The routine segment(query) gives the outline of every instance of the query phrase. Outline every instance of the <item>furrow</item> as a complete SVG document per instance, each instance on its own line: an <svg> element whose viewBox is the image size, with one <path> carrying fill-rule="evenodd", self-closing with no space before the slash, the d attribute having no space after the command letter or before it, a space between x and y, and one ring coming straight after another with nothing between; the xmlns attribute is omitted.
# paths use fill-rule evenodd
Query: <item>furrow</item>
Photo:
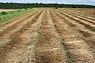
<svg viewBox="0 0 95 63"><path fill-rule="evenodd" d="M48 10L47 11L44 16L42 21L42 25L40 29L39 30L39 39L38 43L36 43L35 47L35 51L37 63L67 63L67 61L64 50L63 49L61 46L60 41L61 43L60 37L56 31L56 30L53 23Z"/></svg>
<svg viewBox="0 0 95 63"><path fill-rule="evenodd" d="M40 18L43 16L44 10L42 14L41 12L41 15L36 15L32 20L33 21L31 21L26 25L18 31L13 33L13 34L10 35L10 39L11 39L10 43L6 44L4 47L0 48L0 59L1 63L7 63L5 62L10 63L28 63L26 62L31 63L35 63L35 59L34 56L35 58L34 49L33 51L35 43L38 41L38 36L39 36L37 31L41 25L41 23ZM40 16L38 17L36 16ZM29 24L30 23L32 24ZM2 60L3 59L5 60Z"/></svg>
<svg viewBox="0 0 95 63"><path fill-rule="evenodd" d="M95 25L91 25L93 24L87 22L83 20L81 20L78 18L72 16L65 13L59 12L64 15L77 22L80 24L84 25L86 27L92 31L94 31L95 33Z"/></svg>
<svg viewBox="0 0 95 63"><path fill-rule="evenodd" d="M57 13L58 17L59 15L64 21L65 19L65 23L72 27L73 29L78 31L82 36L81 38L84 40L85 40L85 41L92 49L95 54L95 45L94 47L95 43L95 37L94 39L95 35L95 32L94 32L90 30L86 27L73 20L72 20L69 18L65 16L60 14L61 13Z"/></svg>
<svg viewBox="0 0 95 63"><path fill-rule="evenodd" d="M66 13L68 14L75 17L85 21L94 25L95 25L95 24L94 20L91 20L87 18L83 17L82 16L70 13Z"/></svg>
<svg viewBox="0 0 95 63"><path fill-rule="evenodd" d="M9 32L7 31L9 33L5 34L3 37L0 38L0 46L2 46L5 45L7 43L9 43L11 41L10 36L11 34L15 33L16 31L19 31L20 29L24 27L24 29L23 30L26 30L25 27L27 26L28 28L29 24L32 24L34 19L34 20L38 18L38 16L42 13L42 11L39 12L37 14L34 14L33 16L31 16L31 18L28 19L28 20L23 21L23 23L19 24L19 26L18 25L16 29L14 28L13 30L9 30ZM35 21L34 21L35 22ZM27 25L28 24L28 25Z"/></svg>
<svg viewBox="0 0 95 63"><path fill-rule="evenodd" d="M35 15L37 12L33 12L35 13L32 13L24 17L13 22L8 24L9 25L3 26L5 27L1 27L0 32L0 38L6 34L8 34L14 30L17 29L19 29L22 24L23 26L25 22L31 21L31 16ZM40 12L42 12L41 10Z"/></svg>
<svg viewBox="0 0 95 63"><path fill-rule="evenodd" d="M81 36L77 30L75 30L67 24L64 22L66 21L61 18L55 15L58 15L56 14L52 14L52 17L57 30L59 33L62 38L63 36L63 42L62 43L67 52L67 57L68 55L69 61L71 63L94 63L95 61L93 50L92 52L91 49L87 43L85 43L85 42L81 37Z"/></svg>

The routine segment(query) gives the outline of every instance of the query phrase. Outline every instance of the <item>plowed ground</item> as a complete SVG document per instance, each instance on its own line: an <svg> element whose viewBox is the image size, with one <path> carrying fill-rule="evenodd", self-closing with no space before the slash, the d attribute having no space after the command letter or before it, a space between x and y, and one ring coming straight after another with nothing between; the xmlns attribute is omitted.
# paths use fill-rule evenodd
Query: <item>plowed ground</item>
<svg viewBox="0 0 95 63"><path fill-rule="evenodd" d="M76 14L70 13L72 12L67 12L54 9L40 9L39 11L31 12L33 13L29 14L22 18L16 19L16 20L9 23L1 27L0 28L0 63L95 63L95 27L95 22L93 19L87 18Z"/></svg>

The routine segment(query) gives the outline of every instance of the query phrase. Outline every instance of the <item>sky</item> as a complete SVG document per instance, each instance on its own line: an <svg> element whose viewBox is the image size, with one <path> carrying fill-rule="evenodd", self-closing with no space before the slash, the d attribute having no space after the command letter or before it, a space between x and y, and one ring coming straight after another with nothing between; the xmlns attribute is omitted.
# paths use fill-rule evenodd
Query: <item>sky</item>
<svg viewBox="0 0 95 63"><path fill-rule="evenodd" d="M0 0L0 2L9 2L22 3L57 3L70 4L84 4L91 5L95 5L95 0Z"/></svg>

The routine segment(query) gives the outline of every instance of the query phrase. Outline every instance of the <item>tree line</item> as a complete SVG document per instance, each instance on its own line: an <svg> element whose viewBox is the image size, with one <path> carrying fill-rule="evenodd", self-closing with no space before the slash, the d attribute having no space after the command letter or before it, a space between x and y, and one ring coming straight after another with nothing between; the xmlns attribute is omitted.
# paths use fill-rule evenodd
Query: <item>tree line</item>
<svg viewBox="0 0 95 63"><path fill-rule="evenodd" d="M71 4L56 4L58 3L53 4L49 4L37 3L0 3L0 9L17 9L28 8L41 7L50 7L63 8L95 8L95 6L91 5L85 5Z"/></svg>

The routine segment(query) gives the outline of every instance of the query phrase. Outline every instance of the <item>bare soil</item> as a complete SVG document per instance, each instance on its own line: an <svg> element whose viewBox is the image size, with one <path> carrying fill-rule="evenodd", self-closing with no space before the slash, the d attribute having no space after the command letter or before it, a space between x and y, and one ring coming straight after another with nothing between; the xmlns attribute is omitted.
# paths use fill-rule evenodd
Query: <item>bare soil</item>
<svg viewBox="0 0 95 63"><path fill-rule="evenodd" d="M39 11L36 11L29 14L21 18L17 19L16 20L9 23L1 27L0 28L0 63L94 63L95 61L95 45L95 22L93 17L89 18L81 15L76 12L73 14L74 13L70 11L66 12L66 9L62 10L64 9L53 9L41 8L43 9L39 9Z"/></svg>

